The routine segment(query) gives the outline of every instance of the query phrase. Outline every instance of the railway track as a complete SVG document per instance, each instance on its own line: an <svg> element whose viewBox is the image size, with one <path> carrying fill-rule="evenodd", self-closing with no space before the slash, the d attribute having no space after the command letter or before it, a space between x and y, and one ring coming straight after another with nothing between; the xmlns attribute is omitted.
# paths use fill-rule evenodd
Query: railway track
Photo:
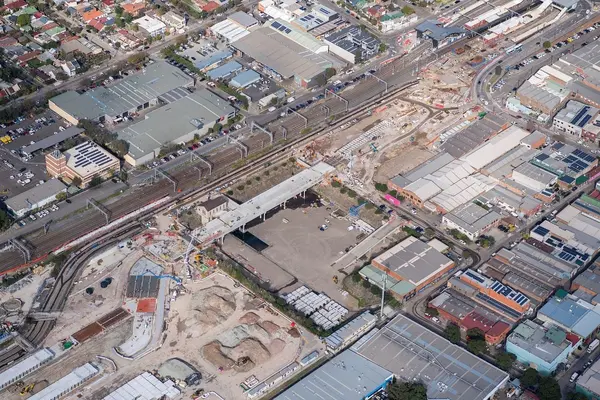
<svg viewBox="0 0 600 400"><path fill-rule="evenodd" d="M312 129L311 134L301 135L305 122L295 114L275 121L267 127L274 135L274 144L281 143L283 138L282 125L287 131L287 143L298 137L311 137L322 128L328 125L324 105L329 108L329 115L339 115L346 114L346 117L336 119L336 123L372 106L380 100L366 101L378 96L385 99L396 91L391 90L385 95L383 85L374 78L367 78L341 95L348 97L349 112L345 113L346 103L336 98L331 98L308 109L311 113L307 118ZM33 248L33 261L42 258L63 244L70 241L104 225L105 221L104 216L92 209L68 219L55 223L46 235L39 231L24 238ZM161 180L152 185L134 189L128 194L106 207L110 210L112 220L134 211L142 206L172 193L172 184L166 180ZM240 160L241 154L237 148L234 145L217 150L206 157L213 166L212 176L226 176L231 170L232 165ZM171 176L178 182L178 190L185 193L198 187L199 175L205 182L209 177L208 166L198 162L195 166L201 171L188 167L174 172ZM269 136L262 132L257 132L239 140L248 147L248 156L252 156L261 151L270 143ZM22 255L16 251L4 252L0 258L0 273L5 273L23 265ZM379 71L380 79L387 79L396 74L396 81L405 82L413 78L409 75L397 72L393 62ZM222 183L229 180L234 176L230 176L227 180L217 180ZM204 186L195 192L204 190Z"/></svg>

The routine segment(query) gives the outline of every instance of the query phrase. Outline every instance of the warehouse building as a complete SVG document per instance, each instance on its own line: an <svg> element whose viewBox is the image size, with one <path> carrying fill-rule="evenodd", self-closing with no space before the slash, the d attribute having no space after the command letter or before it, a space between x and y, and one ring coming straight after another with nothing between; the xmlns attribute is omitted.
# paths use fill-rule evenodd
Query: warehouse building
<svg viewBox="0 0 600 400"><path fill-rule="evenodd" d="M127 77L110 86L100 86L82 93L75 91L68 91L52 98L49 101L49 108L74 125L78 124L80 120L85 119L101 122L116 123L122 121L124 117L136 112L159 104L159 97L174 89L193 86L194 80L177 68L164 61L159 61L145 67L142 72Z"/></svg>
<svg viewBox="0 0 600 400"><path fill-rule="evenodd" d="M67 190L67 186L57 179L49 179L49 180L24 192L10 198L4 202L8 209L14 216L19 218L31 211L45 206L55 201L56 201L56 195Z"/></svg>
<svg viewBox="0 0 600 400"><path fill-rule="evenodd" d="M234 74L242 70L243 68L241 64L235 61L231 61L227 63L213 69L208 72L207 75L211 80L220 80L225 79Z"/></svg>
<svg viewBox="0 0 600 400"><path fill-rule="evenodd" d="M483 234L500 223L502 216L494 211L485 208L475 203L469 203L464 206L457 209L447 214L442 217L442 223L452 229L456 229L467 236L470 240L474 241Z"/></svg>
<svg viewBox="0 0 600 400"><path fill-rule="evenodd" d="M266 23L265 25L276 31L306 49L318 54L321 53L327 53L329 48L325 43L317 39L313 36L300 30L292 24L281 19L276 19Z"/></svg>
<svg viewBox="0 0 600 400"><path fill-rule="evenodd" d="M120 163L118 159L100 146L92 141L87 141L63 152L56 150L47 154L45 158L46 164L46 168L48 175L57 178L59 177L71 181L78 177L81 181L81 187L87 187L94 177L99 177L104 179L109 178L120 171Z"/></svg>
<svg viewBox="0 0 600 400"><path fill-rule="evenodd" d="M519 269L512 267L508 264L503 263L493 257L489 262L484 263L478 268L481 273L492 278L500 281L504 284L509 286L521 292L533 300L540 303L545 301L552 293L554 286L538 280Z"/></svg>
<svg viewBox="0 0 600 400"><path fill-rule="evenodd" d="M418 291L430 284L436 281L455 266L454 262L438 251L429 245L414 237L409 237L398 244L372 260L371 265L398 281L402 281L405 286L405 293L393 293L398 297L404 298L413 296Z"/></svg>
<svg viewBox="0 0 600 400"><path fill-rule="evenodd" d="M596 297L600 294L600 274L595 273L595 269L589 269L584 271L579 275L574 280L571 285L571 290L576 292L583 291L591 296L590 304L596 305L600 303L600 297Z"/></svg>
<svg viewBox="0 0 600 400"><path fill-rule="evenodd" d="M256 67L260 68L264 74L280 81L293 79L296 86L309 87L316 85L315 78L323 73L328 68L337 66L327 54L318 54L305 48L287 37L267 27L262 27L253 31L248 35L236 41L232 46L242 54L252 58Z"/></svg>
<svg viewBox="0 0 600 400"><path fill-rule="evenodd" d="M196 61L193 65L197 68L202 72L205 73L210 70L217 67L220 63L228 59L232 58L233 54L231 51L226 50L226 51L212 53L210 56Z"/></svg>
<svg viewBox="0 0 600 400"><path fill-rule="evenodd" d="M595 399L600 398L600 360L595 361L576 381L575 386L576 391L585 395L591 399Z"/></svg>
<svg viewBox="0 0 600 400"><path fill-rule="evenodd" d="M523 164L514 169L511 177L513 181L530 189L536 192L541 192L547 189L551 189L557 181L558 177L555 175L535 165L528 163L523 163Z"/></svg>
<svg viewBox="0 0 600 400"><path fill-rule="evenodd" d="M4 389L22 379L26 376L33 373L49 362L54 359L55 355L52 351L46 348L42 348L24 359L23 360L12 365L7 369L0 373L0 390Z"/></svg>
<svg viewBox="0 0 600 400"><path fill-rule="evenodd" d="M99 369L94 365L90 363L85 364L76 368L71 372L65 376L38 392L28 398L32 400L55 400L66 395L94 377L100 373Z"/></svg>
<svg viewBox="0 0 600 400"><path fill-rule="evenodd" d="M292 386L276 397L275 400L311 399L326 398L332 400L361 400L367 398L385 386L393 379L393 373L381 366L350 350L346 350L338 355Z"/></svg>
<svg viewBox="0 0 600 400"><path fill-rule="evenodd" d="M458 272L457 275L462 281L477 289L483 299L491 303L497 303L501 307L505 307L513 310L520 314L526 313L531 306L530 300L523 294L514 290L498 281L487 277L474 270L468 270L464 272Z"/></svg>
<svg viewBox="0 0 600 400"><path fill-rule="evenodd" d="M236 115L236 109L225 100L205 89L199 89L192 93L182 89L180 94L173 96L176 100L146 115L145 119L117 132L119 139L129 142L129 151L124 160L134 166L141 165L157 157L162 146L187 142L192 140L195 135L204 136L217 122L223 124Z"/></svg>
<svg viewBox="0 0 600 400"><path fill-rule="evenodd" d="M349 27L344 28L329 35L322 40L329 46L329 51L344 60L352 64L367 60L379 53L380 41L366 30L361 29L361 27L353 25Z"/></svg>
<svg viewBox="0 0 600 400"><path fill-rule="evenodd" d="M247 87L255 83L260 82L262 78L260 74L253 70L247 70L237 74L228 84L233 87L242 89Z"/></svg>
<svg viewBox="0 0 600 400"><path fill-rule="evenodd" d="M589 338L597 332L600 325L600 315L592 305L571 295L565 297L561 297L554 295L544 306L538 310L537 319L545 323L553 324L562 328L567 332L575 334L585 340Z"/></svg>
<svg viewBox="0 0 600 400"><path fill-rule="evenodd" d="M68 139L78 136L84 132L83 129L79 128L75 126L71 126L61 131L60 131L53 135L45 138L38 141L33 144L27 146L21 150L22 153L28 155L32 155L37 152L46 150L62 143Z"/></svg>
<svg viewBox="0 0 600 400"><path fill-rule="evenodd" d="M369 311L365 311L343 326L335 331L329 336L325 338L325 343L329 351L334 352L340 351L366 333L376 325L378 318Z"/></svg>
<svg viewBox="0 0 600 400"><path fill-rule="evenodd" d="M564 108L557 113L553 120L553 128L561 132L564 132L577 137L582 137L584 127L585 127L588 122L598 115L599 109L574 100L570 100L566 104Z"/></svg>
<svg viewBox="0 0 600 400"><path fill-rule="evenodd" d="M464 37L467 33L464 29L457 27L446 26L441 22L434 20L428 20L416 26L417 38L420 39L428 39L432 41L433 47L435 49L442 48Z"/></svg>
<svg viewBox="0 0 600 400"><path fill-rule="evenodd" d="M173 399L178 397L181 393L180 391L171 380L163 382L148 372L144 372L113 391L103 398L102 400L121 400L125 399L129 400L142 399L160 399L164 398Z"/></svg>
<svg viewBox="0 0 600 400"><path fill-rule="evenodd" d="M506 351L515 355L518 361L535 369L542 375L549 375L553 373L561 363L567 363L567 358L579 344L580 338L574 335L568 335L565 331L560 328L555 326L545 327L530 320L525 320L517 326L514 330L508 337L506 343Z"/></svg>
<svg viewBox="0 0 600 400"><path fill-rule="evenodd" d="M340 19L338 13L331 9L322 5L322 4L317 3L312 7L311 11L304 14L293 20L293 23L301 28L304 32L309 32L322 26L330 22Z"/></svg>

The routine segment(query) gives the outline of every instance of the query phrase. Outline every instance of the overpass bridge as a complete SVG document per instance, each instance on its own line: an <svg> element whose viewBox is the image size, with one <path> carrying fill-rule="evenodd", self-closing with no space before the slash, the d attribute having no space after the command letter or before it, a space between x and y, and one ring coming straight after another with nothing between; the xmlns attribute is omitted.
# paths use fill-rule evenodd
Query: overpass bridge
<svg viewBox="0 0 600 400"><path fill-rule="evenodd" d="M318 184L329 174L336 170L334 167L324 162L320 162L312 166L307 168L297 174L240 205L236 208L209 222L204 226L193 231L191 237L190 246L194 241L201 245L205 245L222 238L226 235L238 229L245 229L246 224L259 217L265 218L266 213L279 206L285 207L286 201L298 195L304 195L307 190Z"/></svg>

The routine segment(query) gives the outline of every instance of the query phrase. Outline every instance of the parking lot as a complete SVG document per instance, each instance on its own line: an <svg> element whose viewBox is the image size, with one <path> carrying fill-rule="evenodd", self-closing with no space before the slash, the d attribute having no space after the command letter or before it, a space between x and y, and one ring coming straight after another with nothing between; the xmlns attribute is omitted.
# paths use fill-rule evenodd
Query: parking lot
<svg viewBox="0 0 600 400"><path fill-rule="evenodd" d="M39 154L28 160L20 157L18 151L23 147L52 135L65 125L53 111L48 111L33 118L26 118L12 125L0 129L0 136L8 143L0 142L0 194L4 197L12 197L33 187L42 180L47 180L45 167L44 156ZM8 136L10 140L4 138Z"/></svg>
<svg viewBox="0 0 600 400"><path fill-rule="evenodd" d="M333 276L338 274L337 270L330 265L346 252L344 251L357 243L358 230L347 230L352 224L346 220L330 216L332 210L325 207L308 207L302 208L280 210L271 215L268 219L247 230L269 246L258 253L238 240L226 242L225 250L232 254L240 254L239 246L247 246L249 251L242 252L245 259L237 260L246 265L250 264L263 279L280 284L289 282L289 275L295 276L299 281L317 292L324 292L333 299L349 307L354 307L352 300L341 293L341 284L333 283ZM325 229L321 230L322 225L326 225Z"/></svg>

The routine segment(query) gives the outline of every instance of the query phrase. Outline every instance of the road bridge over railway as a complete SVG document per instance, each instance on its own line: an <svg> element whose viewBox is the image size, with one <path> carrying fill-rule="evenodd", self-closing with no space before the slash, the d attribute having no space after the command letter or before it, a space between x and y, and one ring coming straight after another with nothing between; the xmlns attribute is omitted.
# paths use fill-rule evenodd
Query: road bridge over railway
<svg viewBox="0 0 600 400"><path fill-rule="evenodd" d="M323 161L317 164L307 168L297 174L242 204L236 208L209 222L204 226L196 230L192 234L192 241L195 241L201 245L205 245L221 238L237 229L244 230L246 224L259 217L265 218L266 213L276 207L281 206L285 208L286 201L298 195L304 195L308 189L318 184L329 174L336 169Z"/></svg>

